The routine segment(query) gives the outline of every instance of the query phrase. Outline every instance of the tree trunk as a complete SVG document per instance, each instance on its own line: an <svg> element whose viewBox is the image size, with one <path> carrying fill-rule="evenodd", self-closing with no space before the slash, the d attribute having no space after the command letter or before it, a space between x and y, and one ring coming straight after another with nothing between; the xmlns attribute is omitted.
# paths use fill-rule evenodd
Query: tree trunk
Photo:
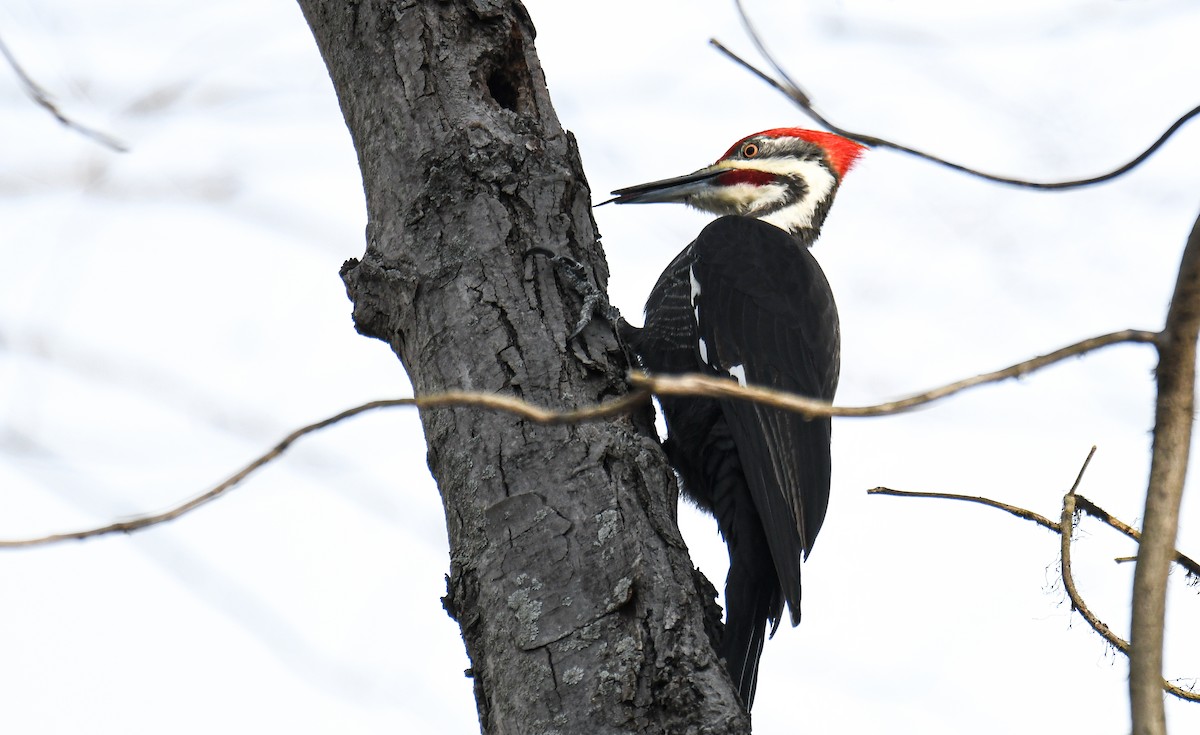
<svg viewBox="0 0 1200 735"><path fill-rule="evenodd" d="M564 409L624 394L627 362L610 324L595 320L576 341L566 341L581 302L573 293L560 293L555 271L545 258L526 256L532 247L544 247L580 260L594 283L605 289L607 272L590 211L591 199L574 141L554 115L532 42L535 31L521 3L502 0L299 0L333 79L363 172L368 211L366 255L342 267L359 332L388 342L402 361L418 395L449 389L493 391ZM472 664L478 712L484 733L748 733L750 727L704 630L704 600L674 519L675 483L644 416L573 426L538 426L504 414L468 409L423 411L429 465L441 490L452 554L446 608L459 623Z"/></svg>

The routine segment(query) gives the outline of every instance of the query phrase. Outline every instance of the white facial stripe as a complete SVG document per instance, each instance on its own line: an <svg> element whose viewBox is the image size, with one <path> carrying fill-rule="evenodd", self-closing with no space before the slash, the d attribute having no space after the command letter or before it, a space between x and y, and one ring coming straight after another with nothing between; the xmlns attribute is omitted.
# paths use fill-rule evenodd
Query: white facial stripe
<svg viewBox="0 0 1200 735"><path fill-rule="evenodd" d="M717 214L733 214L757 217L784 230L793 232L812 227L817 207L831 194L837 183L836 176L817 160L803 160L790 155L779 158L758 158L751 160L732 160L717 162L716 168L760 171L782 177L801 178L806 184L805 195L798 200L769 214L764 213L780 205L788 198L788 186L782 183L757 184L743 183L716 187L696 194L687 200L689 204L703 210ZM693 292L693 306L697 292Z"/></svg>
<svg viewBox="0 0 1200 735"><path fill-rule="evenodd" d="M742 364L738 364L729 368L728 373L737 380L738 383L744 388L747 384L747 380L744 365Z"/></svg>
<svg viewBox="0 0 1200 735"><path fill-rule="evenodd" d="M732 160L722 161L716 164L717 167L731 169L741 169L764 172L786 176L802 176L807 177L813 166L829 173L822 164L812 159L802 159L789 155L776 158L764 157L746 160Z"/></svg>
<svg viewBox="0 0 1200 735"><path fill-rule="evenodd" d="M815 161L798 161L793 159L789 167L790 175L802 177L808 186L804 196L792 204L760 218L765 221L787 231L794 231L811 227L816 210L819 204L827 199L836 185L836 178L825 166Z"/></svg>

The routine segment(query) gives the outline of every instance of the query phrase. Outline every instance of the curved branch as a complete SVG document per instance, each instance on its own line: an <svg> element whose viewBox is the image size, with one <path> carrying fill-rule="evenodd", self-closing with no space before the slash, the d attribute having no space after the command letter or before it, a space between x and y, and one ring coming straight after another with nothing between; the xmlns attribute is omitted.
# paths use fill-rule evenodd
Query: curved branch
<svg viewBox="0 0 1200 735"><path fill-rule="evenodd" d="M868 494L958 500L980 504L1002 510L1022 519L1031 521L1060 535L1060 551L1062 559L1062 580L1073 609L1078 611L1091 628L1121 653L1131 657L1131 644L1119 637L1089 609L1075 585L1071 569L1071 540L1074 529L1074 517L1077 509L1084 510L1122 532L1129 527L1113 517L1091 501L1077 494L1078 487L1096 449L1093 445L1072 487L1064 497L1060 522L1055 522L1033 511L984 497L945 493L904 491L881 487L868 490ZM1178 686L1160 677L1160 689L1182 700L1200 703L1200 694ZM1194 566L1195 562L1176 551L1176 557L1185 560Z"/></svg>
<svg viewBox="0 0 1200 735"><path fill-rule="evenodd" d="M1061 572L1065 590L1075 611L1079 612L1091 628L1111 645L1125 655L1132 658L1130 643L1119 637L1087 607L1075 585L1071 569L1071 540L1074 530L1074 517L1076 510L1076 500L1080 498L1073 487L1064 497L1060 525L1058 531L1061 537L1060 549L1062 564ZM1185 701L1200 702L1200 694L1178 686L1160 677L1160 690Z"/></svg>
<svg viewBox="0 0 1200 735"><path fill-rule="evenodd" d="M514 414L540 424L567 424L599 420L628 412L650 396L646 391L635 391L610 402L562 412L545 409L509 396L461 391L448 391L443 393L417 398L404 398L372 401L349 409L291 432L273 447L212 489L159 513L140 515L103 526L21 540L0 540L0 548L14 548L45 545L64 541L84 539L117 533L127 533L176 519L224 495L254 472L283 454L295 441L306 435L366 412L382 408L412 406L429 409L463 407L485 408Z"/></svg>
<svg viewBox="0 0 1200 735"><path fill-rule="evenodd" d="M1130 656L1129 643L1119 637L1104 623L1091 612L1076 588L1071 570L1071 542L1074 531L1074 521L1076 509L1076 490L1097 448L1093 445L1072 487L1064 496L1061 516L1057 530L1060 535L1061 573L1065 589L1072 606L1099 635L1125 655ZM1164 681L1163 688L1172 686Z"/></svg>
<svg viewBox="0 0 1200 735"><path fill-rule="evenodd" d="M665 377L633 374L629 381L636 387L647 389L658 395L700 395L708 397L748 400L796 412L809 417L833 416L842 417L869 417L896 414L952 395L977 386L1023 376L1065 359L1119 343L1156 343L1158 334L1150 331L1128 329L1087 339L1002 369L974 376L893 401L866 406L836 407L828 403L778 390L754 386L741 386L729 379L700 375Z"/></svg>
<svg viewBox="0 0 1200 735"><path fill-rule="evenodd" d="M886 139L845 129L833 123L816 110L809 95L789 77L766 48L759 34L749 19L740 0L735 1L743 26L756 48L781 79L777 80L734 53L714 38L709 43L732 60L789 98L803 111L828 130L866 145L896 150L984 180L1026 188L1041 190L1059 190L1089 186L1114 179L1137 167L1152 155L1182 126L1200 114L1200 106L1195 107L1176 120L1155 142L1128 162L1106 173L1082 179L1053 182L1040 182L986 173Z"/></svg>
<svg viewBox="0 0 1200 735"><path fill-rule="evenodd" d="M889 496L954 500L978 504L1002 510L1018 518L1032 522L1054 532L1059 534L1059 524L1033 511L985 497L951 493L900 490L881 486L866 490L868 494ZM1084 496L1076 493L1074 502L1076 510L1087 514L1116 530L1136 542L1140 543L1141 533L1108 512ZM1200 578L1200 563L1175 549L1173 561L1181 567L1191 577ZM1136 557L1117 559L1117 561L1135 561Z"/></svg>
<svg viewBox="0 0 1200 735"><path fill-rule="evenodd" d="M479 408L509 413L542 425L573 424L606 419L629 412L647 401L651 395L693 395L754 401L811 416L869 417L894 414L984 384L1024 375L1063 359L1122 342L1155 342L1156 333L1138 330L1124 330L1088 339L1004 369L962 380L896 401L861 407L835 407L825 402L781 391L753 386L741 386L730 380L701 375L663 377L640 374L628 376L634 390L618 399L573 410L559 411L545 408L511 396L467 391L448 391L419 397L372 401L293 431L268 451L215 487L160 513L142 515L98 527L19 540L0 540L0 548L29 547L133 531L173 520L224 495L252 473L282 454L299 438L359 414L379 408L414 406L424 409Z"/></svg>
<svg viewBox="0 0 1200 735"><path fill-rule="evenodd" d="M984 497L950 493L899 490L885 487L877 487L866 490L868 494L886 495L891 496L955 500L979 504L999 509L1024 520L1033 522L1057 534L1061 527L1055 522L1033 511Z"/></svg>
<svg viewBox="0 0 1200 735"><path fill-rule="evenodd" d="M16 548L42 545L71 540L78 540L116 533L126 533L173 520L223 495L251 474L282 454L299 438L354 416L374 409L400 405L411 405L412 399L373 401L347 410L291 432L271 449L213 488L160 513L141 515L99 527L21 540L0 540L0 548Z"/></svg>

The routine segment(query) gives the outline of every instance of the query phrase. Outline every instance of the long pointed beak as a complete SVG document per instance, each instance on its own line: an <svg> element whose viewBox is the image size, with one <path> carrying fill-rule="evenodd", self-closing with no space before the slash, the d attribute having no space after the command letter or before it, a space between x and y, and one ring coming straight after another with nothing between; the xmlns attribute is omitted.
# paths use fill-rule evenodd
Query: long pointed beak
<svg viewBox="0 0 1200 735"><path fill-rule="evenodd" d="M611 203L623 204L644 203L681 202L696 194L709 188L712 179L728 171L728 169L711 166L690 174L619 189L611 192L615 197L596 206Z"/></svg>

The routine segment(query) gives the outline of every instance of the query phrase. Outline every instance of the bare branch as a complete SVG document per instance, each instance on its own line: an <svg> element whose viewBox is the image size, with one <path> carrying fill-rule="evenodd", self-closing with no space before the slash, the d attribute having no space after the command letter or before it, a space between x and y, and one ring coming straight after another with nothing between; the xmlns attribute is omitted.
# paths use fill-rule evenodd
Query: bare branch
<svg viewBox="0 0 1200 735"><path fill-rule="evenodd" d="M609 402L563 411L544 408L511 396L464 391L450 391L418 397L373 401L350 409L292 432L267 452L215 487L160 513L142 515L98 527L19 540L0 540L0 548L28 547L119 533L126 533L173 520L223 495L255 471L281 455L300 437L364 412L380 408L414 405L423 409L480 408L510 413L540 424L568 424L602 420L626 413L647 401L650 395L693 395L754 401L811 416L867 417L893 414L949 396L975 386L1023 375L1069 357L1123 342L1155 342L1156 333L1137 330L1124 330L1091 338L1001 370L969 378L902 399L872 406L852 407L835 407L825 402L781 391L753 386L741 386L731 380L702 375L663 377L632 373L628 379L634 389L629 394Z"/></svg>
<svg viewBox="0 0 1200 735"><path fill-rule="evenodd" d="M509 396L459 391L449 391L419 398L406 398L371 401L293 431L268 451L210 490L159 513L141 515L99 527L20 540L0 540L0 548L15 548L44 545L71 540L78 540L117 533L127 533L173 520L224 495L258 469L280 456L299 438L365 412L382 408L402 406L415 406L427 409L461 407L487 408L514 414L539 424L561 424L593 421L625 413L649 398L646 391L635 391L613 401L570 411L551 411Z"/></svg>
<svg viewBox="0 0 1200 735"><path fill-rule="evenodd" d="M1093 446L1082 466L1072 487L1064 497L1060 522L1055 522L1033 511L983 497L947 493L903 491L880 487L867 490L868 494L957 500L975 503L1003 510L1019 518L1031 521L1060 535L1060 550L1062 557L1062 577L1065 589L1072 605L1092 628L1112 646L1127 656L1131 655L1131 645L1118 636L1089 609L1076 588L1071 570L1071 540L1074 529L1075 510L1083 510L1123 532L1130 528L1076 492L1096 450ZM1160 677L1161 690L1186 701L1200 702L1200 694L1181 687ZM1181 564L1190 570L1196 563L1176 551L1176 558L1184 560Z"/></svg>
<svg viewBox="0 0 1200 735"><path fill-rule="evenodd" d="M51 98L48 92L35 82L22 67L4 41L0 37L0 52L18 78L26 93L34 103L46 110L61 124L79 133L116 152L127 152L127 146L116 138L98 130L86 126L74 120L61 111Z"/></svg>
<svg viewBox="0 0 1200 735"><path fill-rule="evenodd" d="M1076 491L1084 473L1096 450L1093 446L1078 475L1074 484L1064 497L1060 522L1057 529L1060 535L1061 571L1064 587L1073 607L1097 633L1126 656L1130 655L1129 644L1118 636L1104 623L1093 614L1081 597L1075 585L1071 569L1071 545L1074 529ZM1164 682L1163 687L1168 688L1169 684Z"/></svg>
<svg viewBox="0 0 1200 735"><path fill-rule="evenodd" d="M1140 544L1142 536L1141 532L1113 516L1082 495L1076 495L1076 509L1095 518ZM1176 550L1173 561L1185 570L1189 576L1200 580L1200 563L1181 553ZM1137 561L1137 556L1119 558L1114 561L1120 562Z"/></svg>
<svg viewBox="0 0 1200 735"><path fill-rule="evenodd" d="M980 504L1002 510L1024 520L1028 520L1059 534L1059 524L1033 511L984 497L959 494L922 491L907 491L884 487L867 489L867 494L907 497L955 500ZM1075 493L1074 502L1076 510L1088 514L1140 544L1141 533L1108 512L1084 496ZM1173 561L1185 570L1189 576L1200 579L1200 563L1176 550ZM1118 563L1136 561L1136 556L1115 558Z"/></svg>
<svg viewBox="0 0 1200 735"><path fill-rule="evenodd" d="M1162 676L1163 649L1167 580L1178 529L1179 513L1189 457L1195 399L1196 340L1200 331L1200 221L1198 217L1186 243L1159 348L1160 360L1156 372L1158 391L1151 468L1134 582L1131 633L1130 696L1134 735L1166 735L1165 707L1156 685Z"/></svg>
<svg viewBox="0 0 1200 735"><path fill-rule="evenodd" d="M751 21L743 6L741 0L734 0L743 28L759 53L770 65L783 82L779 83L735 56L714 39L709 39L711 43L776 88L812 114L811 98L786 72L775 60L773 55L768 51L760 35ZM826 121L818 120L827 125Z"/></svg>
<svg viewBox="0 0 1200 735"><path fill-rule="evenodd" d="M1176 120L1153 144L1128 162L1107 173L1083 179L1054 182L1038 182L986 173L880 137L851 131L834 124L816 110L809 95L790 78L769 52L747 15L740 0L735 1L744 28L759 52L779 76L777 80L734 53L714 38L709 43L732 60L789 98L803 111L828 130L866 145L895 150L941 165L956 171L997 183L1042 190L1057 190L1082 187L1101 183L1118 177L1138 166L1150 157L1181 127L1200 113L1200 106L1195 107Z"/></svg>
<svg viewBox="0 0 1200 735"><path fill-rule="evenodd" d="M1060 527L1057 523L1035 512L985 497L946 493L898 490L884 487L877 487L868 490L867 494L873 494L893 496L956 500L975 503L999 509L1009 513L1019 518L1033 522L1058 534Z"/></svg>
<svg viewBox="0 0 1200 735"><path fill-rule="evenodd" d="M1087 339L1003 369L971 377L897 400L873 405L852 407L836 407L822 401L772 389L754 386L741 386L728 379L699 375L665 377L634 374L629 377L634 386L648 390L658 395L691 395L748 400L796 412L808 416L868 417L896 414L949 396L977 386L1023 376L1059 361L1115 344L1128 342L1155 343L1158 333L1128 329Z"/></svg>
<svg viewBox="0 0 1200 735"><path fill-rule="evenodd" d="M213 488L161 513L141 515L122 521L118 521L105 526L22 540L0 540L0 548L13 548L43 545L70 540L78 540L116 533L126 533L173 520L223 495L255 471L284 453L300 437L364 412L383 407L412 404L412 398L369 402L293 431L271 449Z"/></svg>

